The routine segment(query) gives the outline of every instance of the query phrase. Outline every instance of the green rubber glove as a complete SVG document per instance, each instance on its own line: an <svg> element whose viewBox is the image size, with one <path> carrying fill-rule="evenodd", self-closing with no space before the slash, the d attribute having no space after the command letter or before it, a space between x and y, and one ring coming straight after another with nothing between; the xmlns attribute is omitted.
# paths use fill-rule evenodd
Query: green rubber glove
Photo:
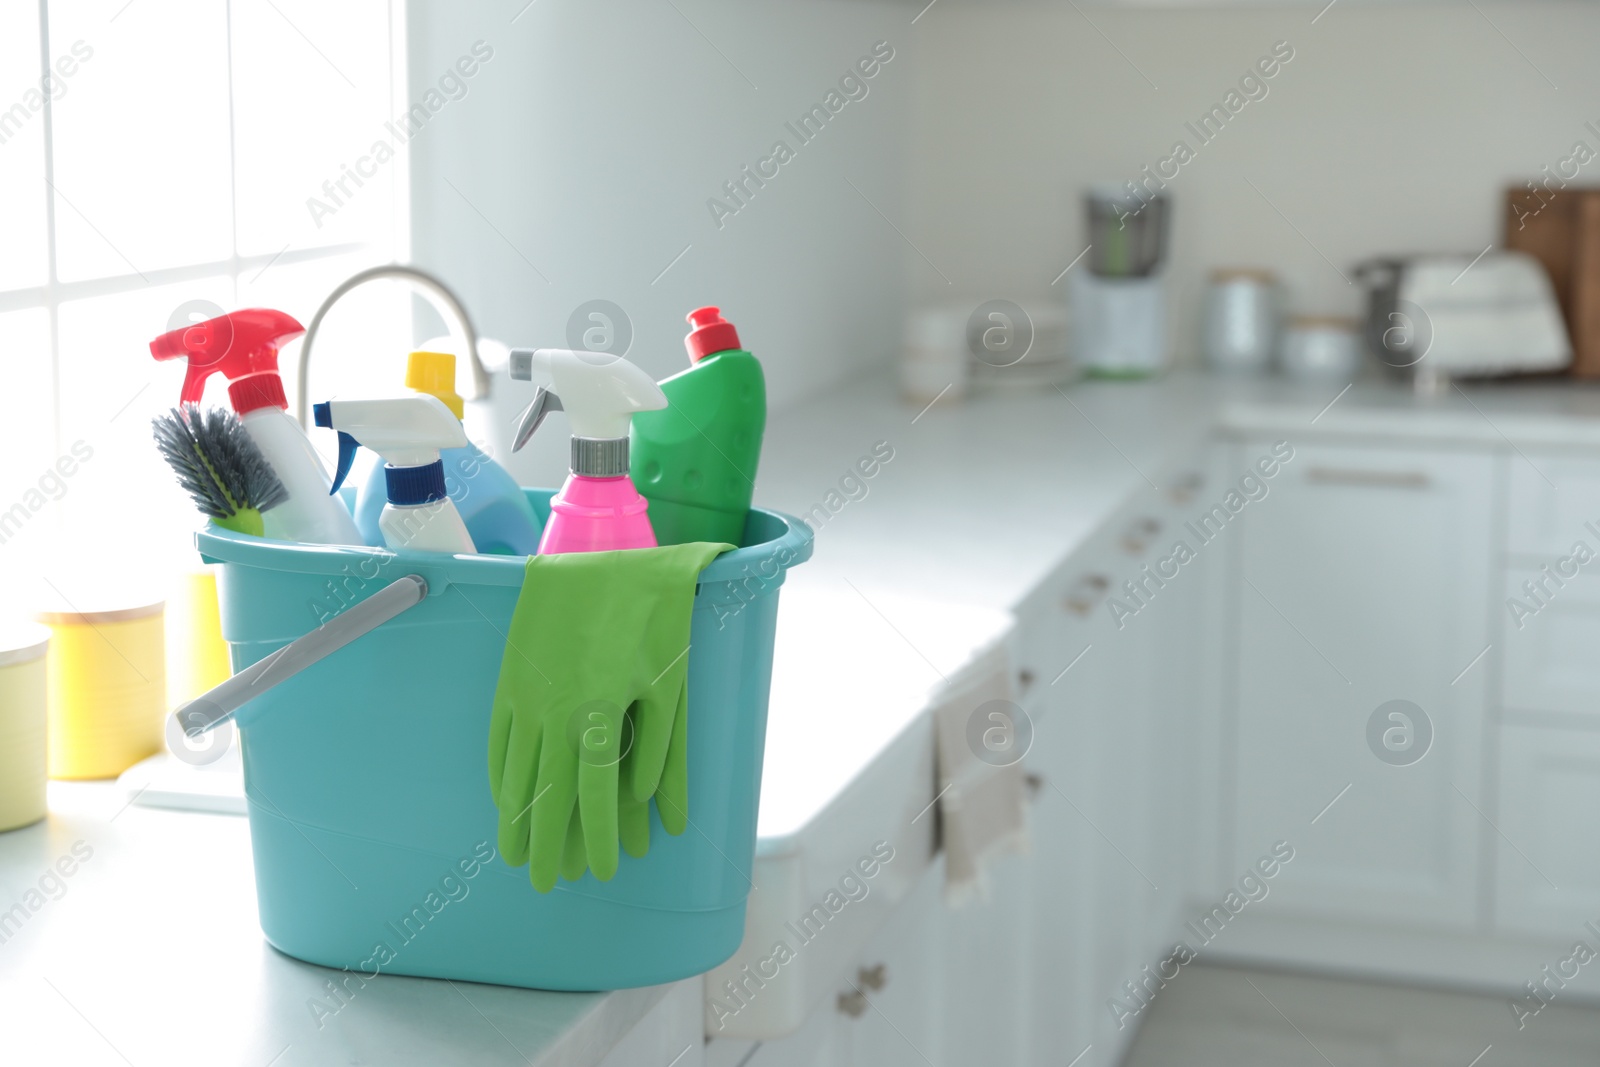
<svg viewBox="0 0 1600 1067"><path fill-rule="evenodd" d="M588 867L603 882L617 870L619 836L632 856L648 848L648 801L664 783L674 794L657 802L666 827L681 833L687 817L686 698L690 622L697 575L727 544L693 543L662 548L531 557L510 626L491 717L489 744L489 783L500 812L499 847L509 865L528 861L531 883L547 892L561 875L576 870L579 841Z"/></svg>
<svg viewBox="0 0 1600 1067"><path fill-rule="evenodd" d="M673 722L673 730L656 795L658 811L665 831L675 836L683 833L687 825L688 783L687 753L687 678L681 691L679 706Z"/></svg>
<svg viewBox="0 0 1600 1067"><path fill-rule="evenodd" d="M618 816L619 836L623 850L630 856L641 858L648 853L650 831L649 812L649 799L639 800L634 797L629 781L632 775L631 763L638 758L638 748L631 748L624 757L618 799L619 811ZM634 713L630 710L630 720L634 718Z"/></svg>
<svg viewBox="0 0 1600 1067"><path fill-rule="evenodd" d="M561 861L561 877L569 881L577 881L587 868L587 859L579 811L575 805L569 823Z"/></svg>
<svg viewBox="0 0 1600 1067"><path fill-rule="evenodd" d="M675 836L681 834L686 827L687 787L687 727L686 712L687 682L685 677L684 699L680 701L667 754L667 763L655 796L665 830ZM637 748L632 748L623 758L618 797L618 834L623 851L636 858L647 856L650 842L650 798L636 800L630 785L630 764L636 758ZM577 881L587 869L582 837L581 820L575 807L573 821L569 828L561 875L567 881ZM628 730L632 730L630 709Z"/></svg>

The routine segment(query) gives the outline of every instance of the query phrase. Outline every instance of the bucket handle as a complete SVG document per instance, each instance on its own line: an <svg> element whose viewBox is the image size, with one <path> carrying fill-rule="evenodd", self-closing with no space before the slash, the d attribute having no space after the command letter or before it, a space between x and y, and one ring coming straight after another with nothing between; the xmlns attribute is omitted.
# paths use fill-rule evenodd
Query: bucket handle
<svg viewBox="0 0 1600 1067"><path fill-rule="evenodd" d="M402 577L323 624L172 712L177 725L188 737L197 737L228 720L246 703L421 602L428 593L428 583L421 575L411 574Z"/></svg>

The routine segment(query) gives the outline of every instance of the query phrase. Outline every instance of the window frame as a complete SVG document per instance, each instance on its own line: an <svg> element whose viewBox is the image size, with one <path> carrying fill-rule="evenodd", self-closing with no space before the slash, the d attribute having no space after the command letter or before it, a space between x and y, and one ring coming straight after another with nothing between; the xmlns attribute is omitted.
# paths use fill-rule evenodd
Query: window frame
<svg viewBox="0 0 1600 1067"><path fill-rule="evenodd" d="M228 122L230 254L227 258L158 269L113 274L73 281L61 281L58 271L53 99L46 92L41 111L43 150L42 208L45 218L45 279L40 285L0 290L0 313L40 309L46 311L50 370L49 435L58 454L63 448L62 371L60 344L60 310L63 304L185 282L226 278L237 300L241 279L254 280L268 268L321 261L367 252L373 253L373 264L406 261L411 253L409 150L402 144L390 172L393 192L388 234L377 240L287 248L275 254L239 255L237 112L233 86L237 42L233 30L235 0L225 0L228 41ZM405 0L386 0L384 5L389 56L387 113L395 114L407 98ZM37 0L39 78L51 74L50 0Z"/></svg>

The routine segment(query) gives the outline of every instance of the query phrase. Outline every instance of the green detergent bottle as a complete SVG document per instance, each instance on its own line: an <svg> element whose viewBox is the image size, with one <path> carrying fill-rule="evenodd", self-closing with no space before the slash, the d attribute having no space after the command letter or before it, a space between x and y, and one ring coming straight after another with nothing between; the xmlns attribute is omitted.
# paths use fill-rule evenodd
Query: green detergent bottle
<svg viewBox="0 0 1600 1067"><path fill-rule="evenodd" d="M686 319L693 328L685 339L692 367L658 383L669 401L666 409L634 413L630 434L630 473L636 489L649 501L649 518L660 546L702 541L740 544L752 498L766 420L765 384L761 365L751 353L742 349L735 329L715 307L703 307L690 312Z"/></svg>

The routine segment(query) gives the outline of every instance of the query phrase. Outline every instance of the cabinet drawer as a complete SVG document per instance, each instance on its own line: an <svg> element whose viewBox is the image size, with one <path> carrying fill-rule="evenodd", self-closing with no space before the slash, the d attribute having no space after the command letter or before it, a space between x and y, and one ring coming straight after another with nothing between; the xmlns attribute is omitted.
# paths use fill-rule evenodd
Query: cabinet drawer
<svg viewBox="0 0 1600 1067"><path fill-rule="evenodd" d="M1600 559L1560 585L1539 570L1521 569L1506 571L1504 579L1502 704L1508 713L1537 711L1590 716L1600 725L1600 672L1595 665L1595 650L1600 648ZM1532 596L1524 586L1529 581L1534 583Z"/></svg>
<svg viewBox="0 0 1600 1067"><path fill-rule="evenodd" d="M1508 548L1512 554L1551 557L1568 553L1577 539L1587 542L1592 548L1600 548L1600 536L1585 525L1592 522L1600 528L1600 457L1530 452L1526 459L1518 455L1510 458Z"/></svg>
<svg viewBox="0 0 1600 1067"><path fill-rule="evenodd" d="M1498 930L1567 940L1579 936L1585 923L1600 914L1600 851L1594 844L1600 837L1600 733L1508 724L1501 731L1499 830L1496 864L1496 925Z"/></svg>

